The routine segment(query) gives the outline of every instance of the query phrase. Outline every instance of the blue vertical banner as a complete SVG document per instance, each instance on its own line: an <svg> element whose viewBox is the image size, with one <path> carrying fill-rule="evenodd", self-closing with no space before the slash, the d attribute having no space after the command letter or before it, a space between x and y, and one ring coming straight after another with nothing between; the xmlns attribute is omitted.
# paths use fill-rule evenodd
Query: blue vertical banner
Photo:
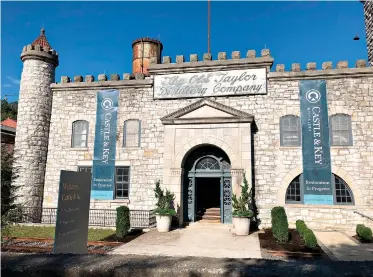
<svg viewBox="0 0 373 277"><path fill-rule="evenodd" d="M302 145L303 169L304 204L327 205L333 205L332 175L331 168L328 115L327 99L326 84L325 80L307 80L299 82L300 98L301 121L302 129Z"/></svg>
<svg viewBox="0 0 373 277"><path fill-rule="evenodd" d="M91 199L110 200L114 199L115 179L115 164L116 142L117 123L118 103L119 91L115 90L106 90L97 92L97 100L96 121L94 147L94 156L92 172L92 184Z"/></svg>

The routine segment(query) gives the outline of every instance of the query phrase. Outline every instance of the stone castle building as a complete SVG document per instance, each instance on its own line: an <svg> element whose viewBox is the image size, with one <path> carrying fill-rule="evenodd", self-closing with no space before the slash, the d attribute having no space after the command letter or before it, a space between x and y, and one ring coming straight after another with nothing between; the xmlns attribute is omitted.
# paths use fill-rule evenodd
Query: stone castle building
<svg viewBox="0 0 373 277"><path fill-rule="evenodd" d="M16 185L22 185L23 201L27 206L42 207L57 207L60 170L91 171L93 163L98 91L119 90L115 159L115 186L113 199L105 200L91 199L91 209L112 209L124 205L137 210L152 210L155 203L154 192L155 180L162 179L162 185L175 193L179 222L196 221L206 208L220 208L220 222L231 223L231 193L239 193L244 174L253 189L261 228L270 226L270 209L276 206L285 206L290 225L303 218L311 228L353 230L358 223L371 224L365 217L373 216L373 78L373 68L364 60L357 60L353 66L342 60L335 65L326 61L319 70L312 61L303 68L295 62L289 70L279 63L273 71L274 59L267 48L258 53L254 49L243 54L235 50L229 57L225 52L220 52L216 60L207 52L200 61L196 54L191 54L187 62L183 56L177 56L174 63L169 56L162 56L163 44L157 40L143 38L133 42L133 73L99 75L96 81L93 75L68 77L64 75L59 83L55 83L55 69L59 63L59 55L50 46L42 29L40 36L30 45L24 47L21 57L24 64L21 81L15 153L20 170ZM299 86L301 80L326 80L332 171L333 205L304 205Z"/></svg>

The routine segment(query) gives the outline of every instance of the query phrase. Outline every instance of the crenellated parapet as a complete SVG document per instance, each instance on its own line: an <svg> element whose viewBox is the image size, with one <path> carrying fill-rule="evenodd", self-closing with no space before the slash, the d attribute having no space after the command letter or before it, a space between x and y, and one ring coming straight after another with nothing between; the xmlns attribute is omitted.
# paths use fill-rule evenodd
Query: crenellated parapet
<svg viewBox="0 0 373 277"><path fill-rule="evenodd" d="M266 57L270 57L270 50L268 49L264 49L261 51L261 55L260 57L256 57L256 51L254 50L248 50L245 57L241 58L241 52L239 51L232 51L231 55L231 59L227 58L227 53L225 52L219 52L217 56L217 61L236 60L238 60L243 59L243 60L255 58ZM199 59L198 54L190 54L189 59L189 63L200 62L213 61L213 57L212 57L211 53L204 53L201 60ZM175 60L175 64L178 64L187 63L183 55L177 55ZM172 60L170 56L163 56L162 64L172 64ZM158 62L157 58L151 58L150 62L152 63L150 64L158 64Z"/></svg>
<svg viewBox="0 0 373 277"><path fill-rule="evenodd" d="M104 74L100 74L96 77L92 75L83 76L79 75L72 78L62 75L60 85L53 84L52 87L59 87L63 86L74 87L122 86L147 85L152 82L152 75L156 75L194 72L243 69L260 68L264 67L268 69L268 79L275 78L303 79L319 77L332 78L337 78L348 75L352 76L373 75L373 67L368 67L367 61L362 59L356 61L354 67L349 67L348 61L338 61L334 67L331 61L324 62L321 69L317 69L317 64L313 62L306 63L304 70L300 63L293 63L287 71L284 64L277 64L274 70L270 73L269 70L273 64L273 58L271 57L269 49L262 49L259 57L257 57L255 49L247 51L244 58L242 58L240 51L233 51L228 59L226 52L219 52L217 56L217 60L213 60L211 53L205 53L200 60L197 54L190 54L189 61L185 61L185 57L181 55L176 56L175 62L173 63L170 56L164 56L160 65L156 57L150 59L151 64L149 68L149 74L139 73L124 73L122 76L116 73L108 75Z"/></svg>
<svg viewBox="0 0 373 277"><path fill-rule="evenodd" d="M358 60L357 60L354 67L350 67L349 68L348 61L338 61L335 68L333 68L333 64L331 61L327 61L323 63L322 64L322 70L342 69L355 68L366 68L367 66L367 61L362 59ZM305 70L308 71L316 71L317 67L315 62L310 62L306 64L306 66ZM298 72L302 71L301 68L301 64L297 63L293 63L290 70L288 71L294 72ZM285 65L283 64L277 64L276 67L275 71L278 72L285 72Z"/></svg>
<svg viewBox="0 0 373 277"><path fill-rule="evenodd" d="M260 54L258 57L255 50L249 50L243 54L239 51L232 51L230 56L225 52L219 52L215 60L211 53L204 53L201 58L196 54L189 54L189 60L187 61L184 55L176 55L174 62L170 56L163 56L161 63L156 57L150 58L150 66L148 70L151 75L194 72L203 71L229 70L240 69L261 68L265 67L269 71L273 64L274 59L271 57L269 49L262 49Z"/></svg>
<svg viewBox="0 0 373 277"><path fill-rule="evenodd" d="M57 52L49 47L50 46L44 46L44 47L40 45L29 44L29 45L24 46L21 55L21 59L23 62L28 59L31 59L42 60L52 64L56 67L58 66L59 62L59 57Z"/></svg>
<svg viewBox="0 0 373 277"><path fill-rule="evenodd" d="M61 83L65 84L68 83L83 83L81 82L90 83L100 82L113 81L119 81L140 80L144 80L147 74L139 73L132 74L128 73L124 73L122 76L122 80L119 74L115 73L116 74L110 74L109 76L105 74L99 74L96 80L95 76L91 75L85 75L84 77L80 75L77 75L72 78L68 76L61 76Z"/></svg>
<svg viewBox="0 0 373 277"><path fill-rule="evenodd" d="M352 77L354 78L368 76L373 76L373 67L369 67L369 66L366 60L360 59L355 62L354 66L349 66L348 61L338 61L334 67L331 61L322 62L321 69L317 69L317 64L314 62L310 62L306 64L303 70L300 63L293 63L287 71L284 64L276 64L275 71L268 73L268 78L271 80L291 80L314 79L318 78L325 79L334 79Z"/></svg>

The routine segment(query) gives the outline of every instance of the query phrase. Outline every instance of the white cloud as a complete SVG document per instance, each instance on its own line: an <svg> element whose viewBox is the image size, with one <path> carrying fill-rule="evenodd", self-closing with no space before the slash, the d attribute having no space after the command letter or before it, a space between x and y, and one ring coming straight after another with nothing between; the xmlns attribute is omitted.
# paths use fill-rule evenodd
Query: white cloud
<svg viewBox="0 0 373 277"><path fill-rule="evenodd" d="M16 85L19 85L20 84L20 80L12 77L11 76L7 76L8 80L12 83Z"/></svg>
<svg viewBox="0 0 373 277"><path fill-rule="evenodd" d="M3 84L3 87L13 87L13 85L9 84Z"/></svg>

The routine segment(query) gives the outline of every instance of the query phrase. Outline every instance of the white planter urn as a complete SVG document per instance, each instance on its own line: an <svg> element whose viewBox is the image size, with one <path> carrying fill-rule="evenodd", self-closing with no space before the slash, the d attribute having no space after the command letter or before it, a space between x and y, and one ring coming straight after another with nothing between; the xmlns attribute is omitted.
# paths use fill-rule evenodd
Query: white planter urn
<svg viewBox="0 0 373 277"><path fill-rule="evenodd" d="M158 232L168 232L170 231L172 216L170 215L156 215L156 219L157 227Z"/></svg>
<svg viewBox="0 0 373 277"><path fill-rule="evenodd" d="M236 235L241 236L247 236L249 233L250 227L250 223L251 219L247 217L234 217L232 218L235 230Z"/></svg>

